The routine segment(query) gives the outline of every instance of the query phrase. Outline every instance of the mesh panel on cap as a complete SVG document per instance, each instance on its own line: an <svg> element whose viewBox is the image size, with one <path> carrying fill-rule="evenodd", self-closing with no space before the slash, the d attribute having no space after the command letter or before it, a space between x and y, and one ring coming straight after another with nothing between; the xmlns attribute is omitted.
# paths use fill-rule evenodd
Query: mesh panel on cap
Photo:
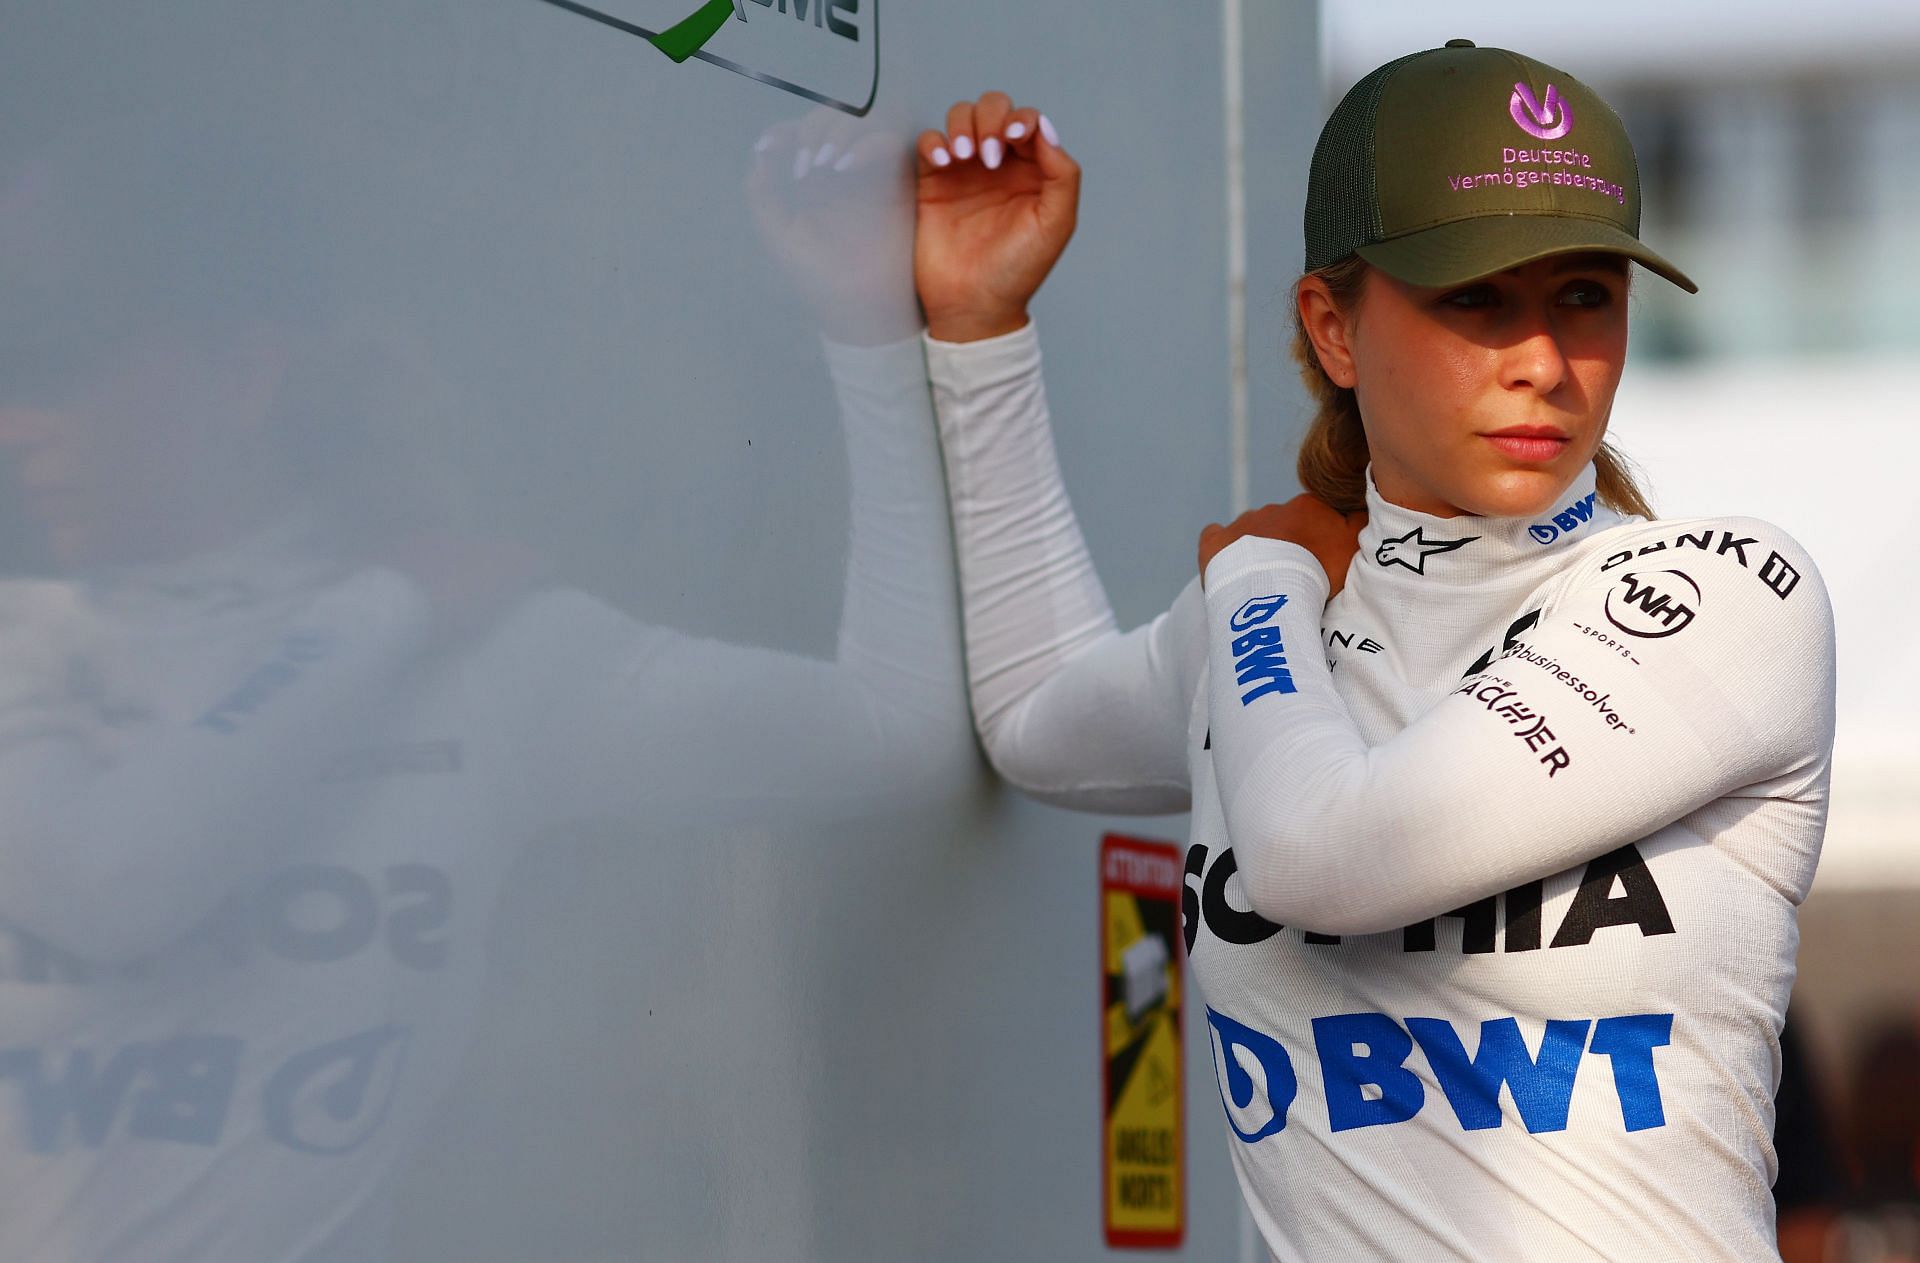
<svg viewBox="0 0 1920 1263"><path fill-rule="evenodd" d="M1429 49L1396 59L1374 70L1353 86L1332 112L1319 137L1312 160L1304 221L1306 270L1311 271L1340 260L1360 246L1379 239L1385 234L1376 197L1374 130L1379 102L1395 70Z"/></svg>

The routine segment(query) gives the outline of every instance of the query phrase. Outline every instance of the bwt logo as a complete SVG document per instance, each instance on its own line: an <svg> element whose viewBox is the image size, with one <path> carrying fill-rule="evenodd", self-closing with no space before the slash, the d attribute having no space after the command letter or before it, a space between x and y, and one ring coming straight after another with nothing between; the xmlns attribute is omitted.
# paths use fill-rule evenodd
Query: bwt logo
<svg viewBox="0 0 1920 1263"><path fill-rule="evenodd" d="M1543 545L1552 544L1562 533L1569 534L1592 519L1597 493L1589 493L1552 517L1551 522L1534 524L1529 527L1529 533L1535 541Z"/></svg>
<svg viewBox="0 0 1920 1263"><path fill-rule="evenodd" d="M295 1151L318 1155L342 1155L360 1147L377 1131L390 1113L405 1064L410 1035L406 1027L388 1024L305 1051L284 1064L269 1080L263 1092L263 1111L269 1136Z"/></svg>
<svg viewBox="0 0 1920 1263"><path fill-rule="evenodd" d="M195 725L228 735L236 731L240 724L310 672L314 665L325 660L331 652L333 642L322 633L297 631L284 638L276 657L256 670L234 691L196 721Z"/></svg>
<svg viewBox="0 0 1920 1263"><path fill-rule="evenodd" d="M1413 1017L1403 1021L1372 1011L1313 1018L1312 1031L1329 1128L1333 1133L1403 1123L1418 1115L1429 1100L1422 1076L1406 1064L1417 1047L1462 1131L1493 1130L1502 1125L1501 1095L1504 1087L1528 1133L1558 1132L1567 1129L1573 1090L1584 1059L1607 1058L1625 1132L1662 1128L1666 1123L1654 1052L1670 1043L1674 1014L1662 1013L1546 1022L1537 1053L1530 1050L1515 1018L1501 1017L1479 1023L1476 1050L1469 1052L1460 1030L1449 1020ZM1290 1053L1277 1039L1207 1008L1209 1034L1222 1101L1230 1127L1241 1141L1252 1145L1282 1132L1300 1087Z"/></svg>
<svg viewBox="0 0 1920 1263"><path fill-rule="evenodd" d="M1665 638L1684 630L1696 617L1702 598L1697 584L1683 572L1669 570L1642 575L1627 572L1608 593L1605 604L1605 615L1614 626L1631 635L1642 638Z"/></svg>
<svg viewBox="0 0 1920 1263"><path fill-rule="evenodd" d="M1269 622L1275 613L1286 604L1288 598L1284 595L1251 598L1236 611L1230 621L1230 629L1237 634L1255 626Z"/></svg>
<svg viewBox="0 0 1920 1263"><path fill-rule="evenodd" d="M1522 130L1535 137L1544 140L1558 139L1569 134L1573 121L1573 115L1570 107L1554 85L1548 84L1544 100L1536 98L1526 82L1517 82L1510 98L1509 108L1513 120Z"/></svg>
<svg viewBox="0 0 1920 1263"><path fill-rule="evenodd" d="M1238 684L1258 684L1240 696L1244 707L1261 696L1273 693L1291 694L1297 691L1289 670L1279 627L1270 622L1287 601L1287 595L1282 594L1250 598L1230 618L1229 627L1237 635L1230 645Z"/></svg>
<svg viewBox="0 0 1920 1263"><path fill-rule="evenodd" d="M1297 1094L1298 1084L1290 1057L1276 1040L1210 1009L1206 1009L1217 1077L1230 1128L1243 1142L1253 1143L1284 1130L1287 1112Z"/></svg>
<svg viewBox="0 0 1920 1263"><path fill-rule="evenodd" d="M234 1036L183 1035L131 1043L112 1049L0 1048L0 1083L13 1087L29 1150L38 1154L70 1153L79 1147L97 1151L121 1138L210 1147L220 1144L254 1080L243 1065L244 1041ZM387 1024L301 1051L279 1066L260 1089L260 1117L243 1122L250 1135L262 1123L270 1139L297 1152L334 1157L359 1148L378 1131L392 1112L410 1041L409 1028Z"/></svg>

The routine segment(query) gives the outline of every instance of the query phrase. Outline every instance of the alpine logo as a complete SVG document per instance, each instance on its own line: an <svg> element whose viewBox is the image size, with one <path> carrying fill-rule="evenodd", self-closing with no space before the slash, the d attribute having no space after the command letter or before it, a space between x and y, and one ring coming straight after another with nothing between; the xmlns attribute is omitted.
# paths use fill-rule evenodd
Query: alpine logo
<svg viewBox="0 0 1920 1263"><path fill-rule="evenodd" d="M1501 645L1488 648L1463 674L1462 679L1469 678L1487 670L1495 659L1512 651L1520 643L1518 638L1538 623L1541 613L1541 609L1535 609L1520 616L1510 624L1505 633Z"/></svg>
<svg viewBox="0 0 1920 1263"><path fill-rule="evenodd" d="M1352 632L1345 632L1335 629L1328 629L1323 632L1328 648L1352 648L1364 654L1378 654L1384 651L1384 645L1370 636Z"/></svg>
<svg viewBox="0 0 1920 1263"><path fill-rule="evenodd" d="M1553 515L1549 522L1532 524L1528 529L1530 536L1541 545L1550 545L1563 534L1570 534L1592 519L1597 493L1590 493Z"/></svg>
<svg viewBox="0 0 1920 1263"><path fill-rule="evenodd" d="M1685 629L1695 618L1702 599L1700 587L1686 574L1675 569L1643 574L1625 573L1608 593L1605 604L1606 617L1615 627L1632 636L1649 639L1669 637Z"/></svg>
<svg viewBox="0 0 1920 1263"><path fill-rule="evenodd" d="M1229 619L1229 628L1235 635L1230 647L1238 684L1254 686L1241 695L1242 706L1250 705L1253 700L1272 693L1292 694L1297 691L1288 666L1280 628L1271 621L1289 599L1283 594L1250 598Z"/></svg>
<svg viewBox="0 0 1920 1263"><path fill-rule="evenodd" d="M1536 98L1530 86L1524 82L1516 82L1508 107L1514 122L1524 131L1538 139L1549 140L1565 137L1571 131L1573 116L1570 107L1554 85L1548 85L1543 99Z"/></svg>
<svg viewBox="0 0 1920 1263"><path fill-rule="evenodd" d="M1476 541L1480 537L1468 537L1456 540L1429 540L1424 536L1423 527L1417 527L1403 536L1384 540L1374 554L1377 564L1383 567L1397 565L1423 575L1425 562L1429 556L1454 551Z"/></svg>

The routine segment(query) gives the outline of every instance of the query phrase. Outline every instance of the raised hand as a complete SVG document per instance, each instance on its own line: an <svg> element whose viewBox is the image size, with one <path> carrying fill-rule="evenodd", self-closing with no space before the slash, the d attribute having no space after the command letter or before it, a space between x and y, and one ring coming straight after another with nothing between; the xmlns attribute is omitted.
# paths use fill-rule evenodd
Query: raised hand
<svg viewBox="0 0 1920 1263"><path fill-rule="evenodd" d="M827 335L843 343L874 345L918 335L922 322L908 283L914 221L912 180L904 137L883 125L822 106L770 126L754 144L744 186L762 241L815 313Z"/></svg>
<svg viewBox="0 0 1920 1263"><path fill-rule="evenodd" d="M1012 331L1025 324L1027 304L1063 251L1076 225L1081 167L1062 149L1052 123L1032 107L1016 108L1005 92L989 91L976 102L960 101L949 110L945 132L928 129L918 137L915 281L931 336L946 341L970 341Z"/></svg>

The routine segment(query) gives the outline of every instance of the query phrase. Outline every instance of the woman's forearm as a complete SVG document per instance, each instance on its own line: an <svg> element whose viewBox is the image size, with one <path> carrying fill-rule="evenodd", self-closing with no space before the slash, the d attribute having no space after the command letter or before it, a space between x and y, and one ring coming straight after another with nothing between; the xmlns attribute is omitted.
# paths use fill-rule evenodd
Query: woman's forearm
<svg viewBox="0 0 1920 1263"><path fill-rule="evenodd" d="M1036 330L1030 324L995 338L958 345L928 336L928 361L945 456L962 593L970 693L977 729L994 767L1015 784L1056 802L1114 810L1171 811L1184 809L1186 796L1185 719L1202 657L1196 594L1150 626L1122 636L1074 516L1055 457Z"/></svg>

